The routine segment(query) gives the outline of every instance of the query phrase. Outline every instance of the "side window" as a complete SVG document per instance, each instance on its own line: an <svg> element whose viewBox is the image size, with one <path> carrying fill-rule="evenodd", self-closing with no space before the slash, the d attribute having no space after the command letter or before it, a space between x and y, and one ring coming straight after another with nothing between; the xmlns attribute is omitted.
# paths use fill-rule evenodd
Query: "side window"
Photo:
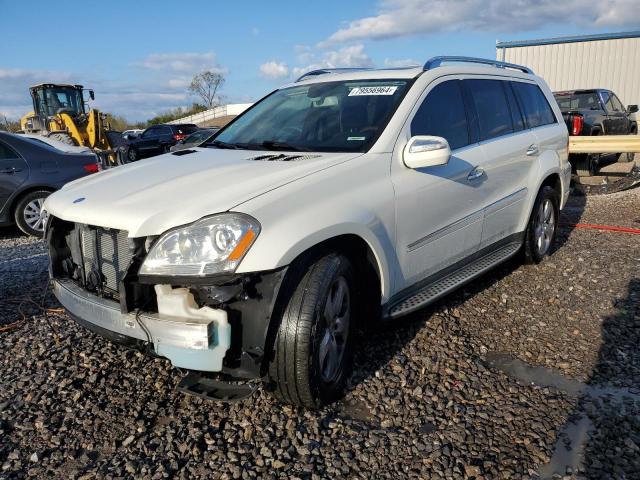
<svg viewBox="0 0 640 480"><path fill-rule="evenodd" d="M439 84L430 91L419 108L411 123L411 135L430 135L443 137L447 140L452 150L466 146L470 143L467 118L459 80L451 80Z"/></svg>
<svg viewBox="0 0 640 480"><path fill-rule="evenodd" d="M4 143L0 141L0 160L15 159L20 157L13 149Z"/></svg>
<svg viewBox="0 0 640 480"><path fill-rule="evenodd" d="M486 140L510 133L514 132L511 113L503 86L502 81L496 80L482 80L465 80L468 89L477 114L479 128L480 140Z"/></svg>
<svg viewBox="0 0 640 480"><path fill-rule="evenodd" d="M156 136L158 132L157 129L157 127L151 127L145 131L141 136L141 138L150 138Z"/></svg>
<svg viewBox="0 0 640 480"><path fill-rule="evenodd" d="M507 98L511 113L514 130L516 132L524 130L525 128L523 113L517 101L510 82L502 82L504 88L507 96Z"/></svg>
<svg viewBox="0 0 640 480"><path fill-rule="evenodd" d="M619 112L623 112L626 110L623 104L622 103L615 94L612 94L611 97L614 109Z"/></svg>
<svg viewBox="0 0 640 480"><path fill-rule="evenodd" d="M601 95L603 103L607 112L610 112L615 111L612 101L612 98L609 92L602 92Z"/></svg>
<svg viewBox="0 0 640 480"><path fill-rule="evenodd" d="M556 123L556 119L552 109L540 88L535 84L520 82L512 82L514 91L525 116L525 121L528 128L533 128L550 124Z"/></svg>
<svg viewBox="0 0 640 480"><path fill-rule="evenodd" d="M158 133L161 135L172 135L173 133L171 127L165 126L160 128Z"/></svg>

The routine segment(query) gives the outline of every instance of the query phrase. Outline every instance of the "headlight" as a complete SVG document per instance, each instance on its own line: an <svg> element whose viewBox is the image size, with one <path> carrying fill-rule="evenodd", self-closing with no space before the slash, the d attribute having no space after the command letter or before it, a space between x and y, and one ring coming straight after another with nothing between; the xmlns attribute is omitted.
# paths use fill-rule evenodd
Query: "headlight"
<svg viewBox="0 0 640 480"><path fill-rule="evenodd" d="M144 261L140 270L140 275L170 275L201 276L234 271L259 234L260 226L256 220L246 215L237 213L226 213L205 218L187 226L168 231L155 242Z"/></svg>

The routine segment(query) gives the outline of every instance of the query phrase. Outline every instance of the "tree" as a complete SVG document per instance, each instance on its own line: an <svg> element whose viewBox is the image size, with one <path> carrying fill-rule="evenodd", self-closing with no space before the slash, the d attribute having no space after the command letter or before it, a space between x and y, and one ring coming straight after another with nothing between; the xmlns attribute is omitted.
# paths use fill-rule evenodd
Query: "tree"
<svg viewBox="0 0 640 480"><path fill-rule="evenodd" d="M11 120L7 118L4 114L0 114L0 131L16 132L20 130L20 122L15 120Z"/></svg>
<svg viewBox="0 0 640 480"><path fill-rule="evenodd" d="M162 124L181 118L201 112L208 109L205 106L194 103L191 107L187 108L178 107L159 114L147 121L148 125Z"/></svg>
<svg viewBox="0 0 640 480"><path fill-rule="evenodd" d="M225 78L221 73L217 73L210 71L205 71L194 76L188 88L191 93L200 97L207 108L212 108L219 105L217 93L218 89L224 84Z"/></svg>

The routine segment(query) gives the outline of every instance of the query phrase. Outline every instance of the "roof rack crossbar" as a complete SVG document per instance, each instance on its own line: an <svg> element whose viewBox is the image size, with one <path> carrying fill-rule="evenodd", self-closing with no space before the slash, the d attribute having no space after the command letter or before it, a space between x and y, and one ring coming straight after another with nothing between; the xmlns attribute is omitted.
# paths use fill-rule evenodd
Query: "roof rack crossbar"
<svg viewBox="0 0 640 480"><path fill-rule="evenodd" d="M428 60L424 65L423 69L426 71L440 66L446 62L477 63L475 64L491 65L498 68L508 68L522 71L523 73L533 74L533 71L529 68L525 66L494 60L480 58L460 56L436 56Z"/></svg>
<svg viewBox="0 0 640 480"><path fill-rule="evenodd" d="M308 77L315 76L332 73L339 73L345 71L360 71L371 70L371 68L363 67L345 67L341 68L325 68L313 70L305 73L295 80L298 82Z"/></svg>

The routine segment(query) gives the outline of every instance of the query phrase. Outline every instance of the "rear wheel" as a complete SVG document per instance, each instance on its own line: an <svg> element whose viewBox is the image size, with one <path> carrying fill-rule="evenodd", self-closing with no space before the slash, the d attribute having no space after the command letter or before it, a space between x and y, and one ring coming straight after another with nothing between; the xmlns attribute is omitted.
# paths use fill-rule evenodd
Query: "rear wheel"
<svg viewBox="0 0 640 480"><path fill-rule="evenodd" d="M550 251L555 242L559 215L558 196L553 188L549 186L543 186L536 199L526 231L523 249L524 255L524 262L528 264L536 264L541 262Z"/></svg>
<svg viewBox="0 0 640 480"><path fill-rule="evenodd" d="M25 234L33 236L43 236L47 215L42 209L45 200L52 192L42 190L29 193L20 199L17 204L14 213L15 223Z"/></svg>
<svg viewBox="0 0 640 480"><path fill-rule="evenodd" d="M284 292L288 299L275 339L272 358L269 363L267 388L281 401L308 408L318 408L335 400L342 394L346 380L350 374L353 351L354 297L354 274L350 261L342 255L331 253L310 264L304 271L301 280L291 287L291 292Z"/></svg>

